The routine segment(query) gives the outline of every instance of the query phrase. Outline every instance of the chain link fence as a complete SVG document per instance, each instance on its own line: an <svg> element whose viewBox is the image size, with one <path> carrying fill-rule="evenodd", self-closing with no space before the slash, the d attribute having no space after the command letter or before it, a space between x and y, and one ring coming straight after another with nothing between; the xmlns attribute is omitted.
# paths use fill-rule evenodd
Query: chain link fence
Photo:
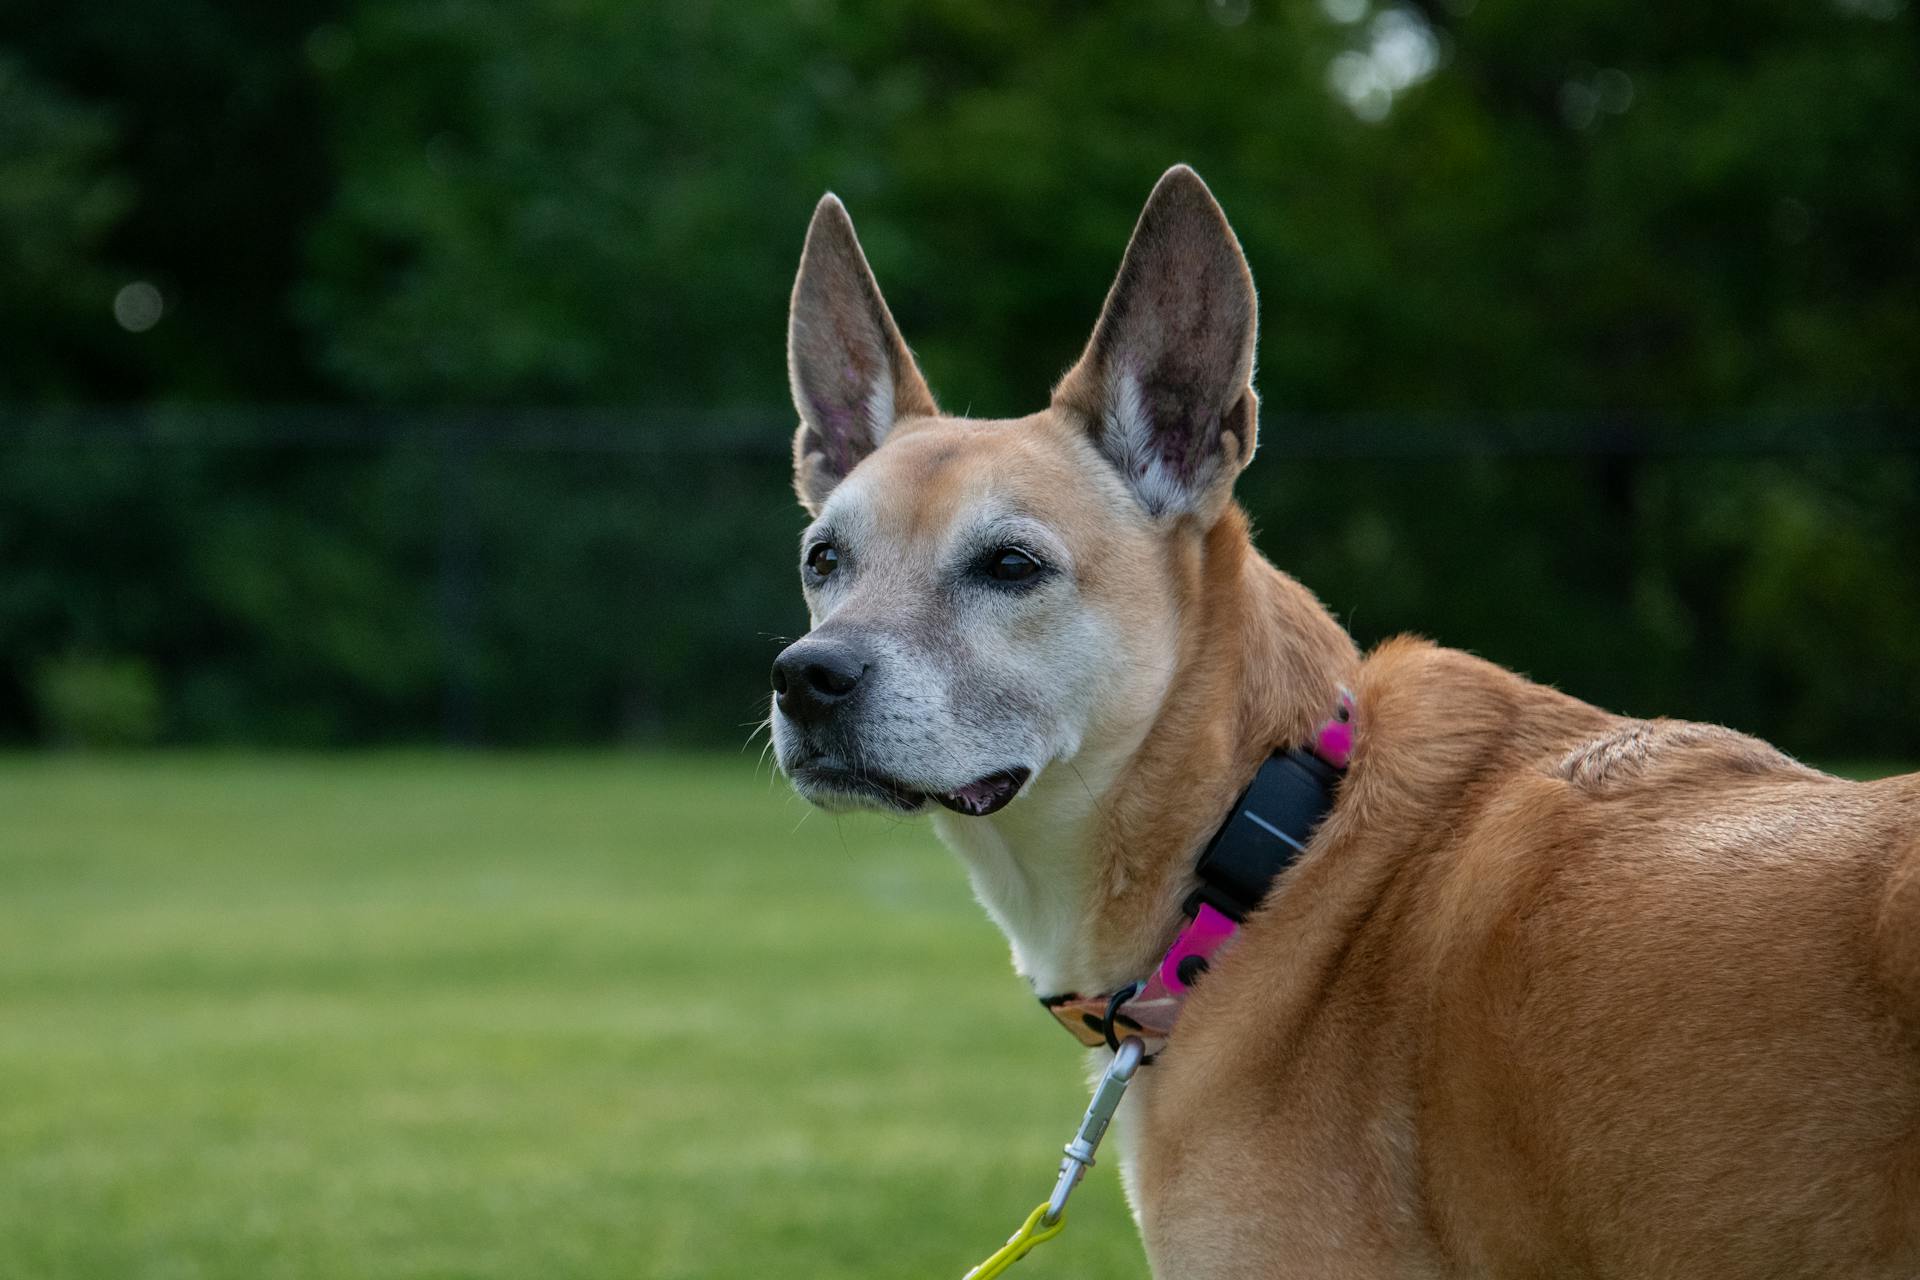
<svg viewBox="0 0 1920 1280"><path fill-rule="evenodd" d="M0 739L17 743L233 743L311 746L430 741L474 745L743 742L764 711L765 669L783 640L806 626L792 567L802 518L787 487L788 415L779 413L172 408L0 413ZM1671 418L1553 415L1501 420L1409 415L1304 416L1267 412L1259 457L1240 485L1265 553L1319 593L1365 644L1406 629L1474 650L1613 708L1723 720L1812 755L1913 754L1920 708L1920 431L1912 417L1875 412Z"/></svg>

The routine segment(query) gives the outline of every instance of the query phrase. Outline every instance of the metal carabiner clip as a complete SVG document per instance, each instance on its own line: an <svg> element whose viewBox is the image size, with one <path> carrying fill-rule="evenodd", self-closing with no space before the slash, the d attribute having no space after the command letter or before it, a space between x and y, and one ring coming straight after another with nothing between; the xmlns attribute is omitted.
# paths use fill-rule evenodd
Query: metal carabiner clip
<svg viewBox="0 0 1920 1280"><path fill-rule="evenodd" d="M1145 1045L1139 1038L1130 1036L1120 1042L1113 1058L1097 1086L1076 1134L1066 1146L1057 1181L1040 1221L1049 1226L1058 1221L1074 1188L1094 1162L1094 1156L1133 1076L1144 1056Z"/></svg>

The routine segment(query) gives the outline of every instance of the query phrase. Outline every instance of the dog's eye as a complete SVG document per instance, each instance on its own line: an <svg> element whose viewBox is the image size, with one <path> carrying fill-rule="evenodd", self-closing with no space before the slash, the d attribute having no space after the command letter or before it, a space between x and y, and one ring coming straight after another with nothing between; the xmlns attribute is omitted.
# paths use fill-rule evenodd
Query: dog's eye
<svg viewBox="0 0 1920 1280"><path fill-rule="evenodd" d="M839 556L837 550L830 543L822 542L813 546L806 555L805 564L815 577L823 578L831 574L838 567Z"/></svg>
<svg viewBox="0 0 1920 1280"><path fill-rule="evenodd" d="M986 569L988 576L997 581L1011 583L1023 582L1031 579L1040 572L1042 565L1029 554L1015 548L1005 547L993 551L986 560Z"/></svg>

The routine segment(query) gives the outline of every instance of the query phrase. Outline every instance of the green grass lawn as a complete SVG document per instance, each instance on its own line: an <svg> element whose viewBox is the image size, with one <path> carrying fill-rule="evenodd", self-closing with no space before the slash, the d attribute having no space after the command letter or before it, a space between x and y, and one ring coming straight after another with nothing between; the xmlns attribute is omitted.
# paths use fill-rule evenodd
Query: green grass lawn
<svg viewBox="0 0 1920 1280"><path fill-rule="evenodd" d="M176 757L0 759L0 1276L149 1278L402 1277L956 1277L996 1245L1044 1193L1086 1095L1080 1052L1034 1005L956 868L923 828L810 814L750 758L368 756L333 758ZM1019 1267L1031 1278L1145 1275L1112 1168L1103 1166L1081 1188L1069 1232Z"/></svg>

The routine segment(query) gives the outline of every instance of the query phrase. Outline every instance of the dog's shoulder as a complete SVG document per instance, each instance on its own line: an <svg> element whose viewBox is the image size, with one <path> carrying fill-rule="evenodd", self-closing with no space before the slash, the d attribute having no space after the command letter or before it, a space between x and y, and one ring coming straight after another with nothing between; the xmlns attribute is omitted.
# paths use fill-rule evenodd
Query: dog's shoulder
<svg viewBox="0 0 1920 1280"><path fill-rule="evenodd" d="M1450 779L1461 785L1514 774L1532 761L1561 758L1576 744L1606 734L1621 722L1615 716L1469 653L1409 636L1387 641L1367 656L1358 680L1356 753L1376 774L1403 775L1409 785Z"/></svg>
<svg viewBox="0 0 1920 1280"><path fill-rule="evenodd" d="M1370 654L1362 671L1360 741L1382 760L1412 768L1415 757L1462 755L1448 770L1509 778L1541 775L1590 797L1616 796L1647 785L1684 780L1764 778L1832 779L1763 741L1716 724L1662 718L1646 719L1614 715L1473 655L1413 638L1396 638Z"/></svg>

